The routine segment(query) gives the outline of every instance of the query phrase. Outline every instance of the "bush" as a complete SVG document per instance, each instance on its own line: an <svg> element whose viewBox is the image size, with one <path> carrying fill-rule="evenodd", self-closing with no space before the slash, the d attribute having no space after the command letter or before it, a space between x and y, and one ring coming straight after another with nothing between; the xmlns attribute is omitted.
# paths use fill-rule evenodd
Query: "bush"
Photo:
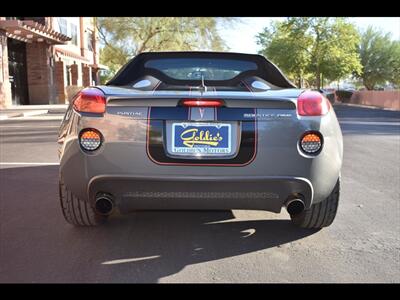
<svg viewBox="0 0 400 300"><path fill-rule="evenodd" d="M342 90L337 90L336 93L337 99L342 102L345 103L349 103L350 100L353 93L352 91Z"/></svg>

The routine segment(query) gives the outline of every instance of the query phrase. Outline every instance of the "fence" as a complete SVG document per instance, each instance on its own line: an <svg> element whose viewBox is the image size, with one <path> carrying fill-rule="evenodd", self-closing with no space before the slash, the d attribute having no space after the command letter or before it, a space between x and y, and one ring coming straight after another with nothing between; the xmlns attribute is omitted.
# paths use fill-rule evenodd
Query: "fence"
<svg viewBox="0 0 400 300"><path fill-rule="evenodd" d="M380 107L381 108L387 108L391 109L400 110L400 90L395 90L391 91L357 91L353 93L348 103Z"/></svg>

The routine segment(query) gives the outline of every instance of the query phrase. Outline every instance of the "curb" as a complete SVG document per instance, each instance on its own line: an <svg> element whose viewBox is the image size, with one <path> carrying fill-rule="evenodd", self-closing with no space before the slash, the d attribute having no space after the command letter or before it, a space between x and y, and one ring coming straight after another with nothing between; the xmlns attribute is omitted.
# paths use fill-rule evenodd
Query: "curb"
<svg viewBox="0 0 400 300"><path fill-rule="evenodd" d="M34 104L36 105L15 105L7 107L7 109L18 110L27 110L31 111L36 110L65 110L68 108L68 104L59 104L51 105L53 104L38 105Z"/></svg>
<svg viewBox="0 0 400 300"><path fill-rule="evenodd" d="M50 111L48 110L34 110L36 111L31 111L20 113L13 113L6 115L0 115L0 120L5 120L13 118L22 117L27 117L41 115L46 114Z"/></svg>
<svg viewBox="0 0 400 300"><path fill-rule="evenodd" d="M11 121L15 121L19 120L24 121L62 121L64 116L60 115L50 115L48 114L46 115L32 116L28 117L12 118L8 120Z"/></svg>
<svg viewBox="0 0 400 300"><path fill-rule="evenodd" d="M6 120L12 118L18 117L22 115L19 113L14 113L12 114L4 115L0 115L0 120Z"/></svg>

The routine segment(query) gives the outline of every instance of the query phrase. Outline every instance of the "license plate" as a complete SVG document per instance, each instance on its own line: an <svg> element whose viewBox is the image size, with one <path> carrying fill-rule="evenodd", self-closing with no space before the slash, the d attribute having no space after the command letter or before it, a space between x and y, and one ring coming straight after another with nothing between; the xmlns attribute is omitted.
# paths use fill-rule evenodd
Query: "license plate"
<svg viewBox="0 0 400 300"><path fill-rule="evenodd" d="M199 123L188 122L184 123L172 123L172 142L171 153L179 155L193 155L200 156L205 155L209 156L228 155L232 154L231 137L231 124L217 123Z"/></svg>

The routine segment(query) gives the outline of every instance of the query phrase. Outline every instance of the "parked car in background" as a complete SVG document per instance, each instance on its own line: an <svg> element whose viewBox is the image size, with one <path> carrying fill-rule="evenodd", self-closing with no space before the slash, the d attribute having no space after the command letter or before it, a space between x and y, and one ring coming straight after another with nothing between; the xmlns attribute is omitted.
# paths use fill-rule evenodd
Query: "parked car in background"
<svg viewBox="0 0 400 300"><path fill-rule="evenodd" d="M335 93L336 97L336 100L342 102L342 103L346 103L350 102L350 100L354 92L354 91L349 90L345 89L341 90L337 90Z"/></svg>
<svg viewBox="0 0 400 300"><path fill-rule="evenodd" d="M332 104L334 103L336 98L335 93L335 89L319 89L318 91L326 97L330 102Z"/></svg>
<svg viewBox="0 0 400 300"><path fill-rule="evenodd" d="M263 210L279 213L284 206L295 225L305 228L321 228L332 224L338 209L343 146L341 130L333 108L327 98L319 92L296 88L275 65L260 55L208 52L154 52L139 54L124 66L111 81L104 85L84 89L74 99L68 109L59 131L60 155L60 197L62 211L67 222L82 226L102 224L112 212L128 213L139 210L217 210L246 209Z"/></svg>

